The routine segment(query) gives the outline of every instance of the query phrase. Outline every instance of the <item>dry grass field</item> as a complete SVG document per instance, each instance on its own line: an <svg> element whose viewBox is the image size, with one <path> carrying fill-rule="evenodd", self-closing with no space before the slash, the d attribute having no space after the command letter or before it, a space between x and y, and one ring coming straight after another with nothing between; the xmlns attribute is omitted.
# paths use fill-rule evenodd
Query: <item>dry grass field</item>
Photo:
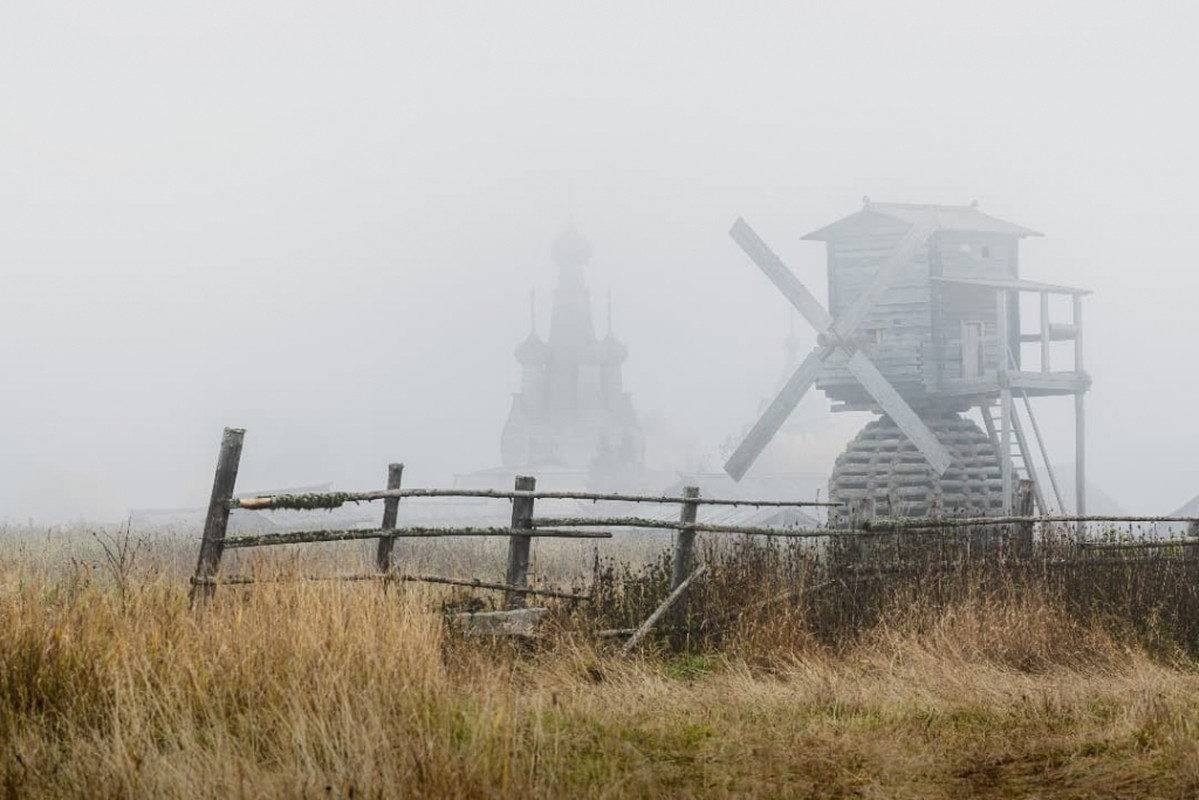
<svg viewBox="0 0 1199 800"><path fill-rule="evenodd" d="M901 579L826 587L816 581L807 556L778 548L707 546L703 555L713 573L692 602L692 620L719 620L652 641L634 658L589 632L636 618L664 594L661 562L623 569L610 562L595 564L596 603L553 605L545 636L527 643L481 641L455 633L443 608L464 596L436 586L317 582L220 588L207 608L189 610L185 575L195 555L195 539L134 542L136 557L109 558L86 532L0 531L0 793L4 797L864 797L1193 797L1199 795L1199 677L1193 655L1194 574L1163 564L1086 573Z"/></svg>

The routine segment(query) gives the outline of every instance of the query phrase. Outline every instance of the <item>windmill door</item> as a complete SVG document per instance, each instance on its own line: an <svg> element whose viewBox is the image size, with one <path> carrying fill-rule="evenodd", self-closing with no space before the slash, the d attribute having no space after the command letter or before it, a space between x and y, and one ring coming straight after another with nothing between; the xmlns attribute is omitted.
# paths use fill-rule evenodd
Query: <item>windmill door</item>
<svg viewBox="0 0 1199 800"><path fill-rule="evenodd" d="M962 350L962 378L977 378L983 376L983 323L976 321L963 321L961 334Z"/></svg>

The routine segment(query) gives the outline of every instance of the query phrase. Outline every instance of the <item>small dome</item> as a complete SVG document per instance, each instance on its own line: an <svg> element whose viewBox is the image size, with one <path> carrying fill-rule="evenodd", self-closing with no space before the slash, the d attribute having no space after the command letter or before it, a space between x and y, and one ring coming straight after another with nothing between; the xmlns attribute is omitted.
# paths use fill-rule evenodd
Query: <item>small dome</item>
<svg viewBox="0 0 1199 800"><path fill-rule="evenodd" d="M534 332L530 332L529 336L515 348L515 355L518 362L527 365L543 364L547 362L550 354L550 347Z"/></svg>
<svg viewBox="0 0 1199 800"><path fill-rule="evenodd" d="M555 240L551 248L551 253L554 260L560 267L581 267L589 260L592 252L591 244L572 226L568 225Z"/></svg>
<svg viewBox="0 0 1199 800"><path fill-rule="evenodd" d="M610 333L599 343L600 363L618 364L622 363L627 359L628 351L626 346L618 340Z"/></svg>

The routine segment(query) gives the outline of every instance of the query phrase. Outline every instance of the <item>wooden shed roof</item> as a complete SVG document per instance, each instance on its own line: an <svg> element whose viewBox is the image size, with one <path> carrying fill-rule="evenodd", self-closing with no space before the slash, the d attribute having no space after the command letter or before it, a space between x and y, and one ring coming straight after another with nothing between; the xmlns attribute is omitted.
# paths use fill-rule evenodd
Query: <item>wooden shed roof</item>
<svg viewBox="0 0 1199 800"><path fill-rule="evenodd" d="M950 231L1000 234L1020 237L1044 235L1037 231L1002 220L980 212L977 205L960 206L895 203L875 203L867 201L861 210L802 237L806 240L829 241L860 235L880 226L892 226L897 222L911 225L915 220L932 216L935 231Z"/></svg>

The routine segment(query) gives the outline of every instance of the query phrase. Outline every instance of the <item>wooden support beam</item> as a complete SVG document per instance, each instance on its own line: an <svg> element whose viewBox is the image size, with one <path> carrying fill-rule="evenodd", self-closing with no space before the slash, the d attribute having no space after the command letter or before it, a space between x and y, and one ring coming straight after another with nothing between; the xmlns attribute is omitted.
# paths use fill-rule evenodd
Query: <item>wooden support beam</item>
<svg viewBox="0 0 1199 800"><path fill-rule="evenodd" d="M1013 505L1014 478L1011 451L1013 428L1012 422L1013 410L1012 394L1010 389L1004 388L1001 392L1000 398L1001 412L1001 441L1000 446L1001 472L1003 499L1003 514L1011 514Z"/></svg>
<svg viewBox="0 0 1199 800"><path fill-rule="evenodd" d="M1028 477L1033 485L1036 506L1043 515L1051 513L1046 503L1037 475L1036 468L1028 440L1013 400L1011 418L1016 441ZM1017 485L1017 498L1016 503L1019 507L1019 485Z"/></svg>
<svg viewBox="0 0 1199 800"><path fill-rule="evenodd" d="M1028 343L1035 342L1045 344L1049 342L1072 341L1077 340L1077 328L1071 324L1050 323L1048 330L1048 335L1040 331L1033 333L1022 333L1018 340ZM1043 372L1048 370L1042 368Z"/></svg>
<svg viewBox="0 0 1199 800"><path fill-rule="evenodd" d="M1086 516L1086 435L1085 412L1085 394L1083 390L1075 394L1076 450L1076 511L1079 516ZM1074 296L1073 301L1073 324L1076 329L1075 348L1075 372L1085 373L1082 324L1082 296ZM1080 522L1078 528L1079 535L1085 534L1085 524Z"/></svg>
<svg viewBox="0 0 1199 800"><path fill-rule="evenodd" d="M1009 338L1008 295L1006 291L998 291L996 295L998 354L997 372L1001 389L1000 394L1000 459L1003 500L1003 511L1005 515L1012 513L1013 493L1013 474L1011 456L1012 432L1012 396L1008 380L1009 364Z"/></svg>
<svg viewBox="0 0 1199 800"><path fill-rule="evenodd" d="M1082 299L1080 295L1073 298L1073 319L1075 350L1075 362L1074 371L1080 373L1084 372L1082 316Z"/></svg>
<svg viewBox="0 0 1199 800"><path fill-rule="evenodd" d="M245 431L240 428L224 428L210 500L204 527L196 571L194 577L201 580L211 578L217 574L224 549L230 511L228 503L233 496L238 472ZM190 601L194 604L197 599L204 600L210 599L216 589L214 585L201 583L192 586Z"/></svg>
<svg viewBox="0 0 1199 800"><path fill-rule="evenodd" d="M984 403L980 403L979 408L988 437L998 453L1000 445L999 437L994 422L992 415L990 400L988 398Z"/></svg>
<svg viewBox="0 0 1199 800"><path fill-rule="evenodd" d="M1027 393L1022 391L1021 395L1026 412L1033 430L1034 437L1038 446L1054 495L1057 505L1057 509L1064 514L1066 509L1055 471L1049 457L1046 445L1033 410ZM1042 514L1052 513L1042 502Z"/></svg>
<svg viewBox="0 0 1199 800"><path fill-rule="evenodd" d="M1076 474L1075 478L1076 498L1076 514L1081 517L1087 515L1086 492L1086 434L1085 411L1085 394L1079 392L1075 397L1075 420L1076 424L1075 439L1076 455L1075 460ZM1085 524L1080 522L1078 528L1080 534L1085 533Z"/></svg>
<svg viewBox="0 0 1199 800"><path fill-rule="evenodd" d="M1049 304L1050 296L1048 292L1041 292L1040 297L1040 332L1041 354L1041 372L1050 372L1050 323Z"/></svg>
<svg viewBox="0 0 1199 800"><path fill-rule="evenodd" d="M1017 371L1008 372L1008 384L1014 389L1028 392L1032 396L1061 396L1087 390L1090 386L1090 376L1083 372L1060 371L1048 373Z"/></svg>

